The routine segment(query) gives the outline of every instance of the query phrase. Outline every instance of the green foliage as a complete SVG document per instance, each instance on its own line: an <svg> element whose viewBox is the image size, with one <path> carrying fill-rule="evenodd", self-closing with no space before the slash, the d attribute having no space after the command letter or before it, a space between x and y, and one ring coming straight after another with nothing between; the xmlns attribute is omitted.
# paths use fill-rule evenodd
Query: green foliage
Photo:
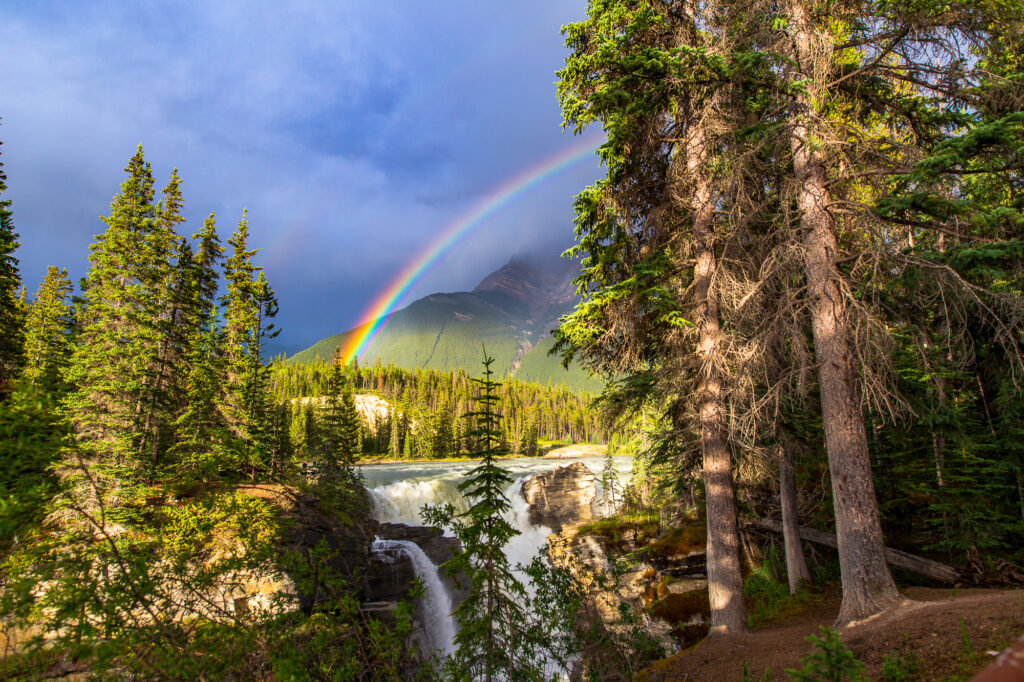
<svg viewBox="0 0 1024 682"><path fill-rule="evenodd" d="M913 682L920 679L920 663L916 653L912 651L904 654L893 651L883 657L881 672L887 682Z"/></svg>
<svg viewBox="0 0 1024 682"><path fill-rule="evenodd" d="M48 395L29 388L23 388L10 394L5 401L0 401L0 474L0 557L4 556L13 544L32 532L33 527L41 521L46 505L60 488L51 468L60 458L69 429L58 416L55 403Z"/></svg>
<svg viewBox="0 0 1024 682"><path fill-rule="evenodd" d="M415 678L412 655L405 643L412 628L412 606L403 603L390 626L364 618L346 580L328 568L332 553L321 546L304 557L282 549L289 523L276 506L238 491L223 489L172 503L159 488L107 490L86 483L72 498L57 502L52 512L63 518L59 533L35 535L10 555L2 568L6 588L0 600L0 610L13 626L37 628L39 636L27 643L27 653L56 649L86 663L91 671L102 676L184 679L239 677L254 680L276 675L322 680ZM284 580L285 574L307 593L315 585L320 596L310 613L299 611L285 587L266 597L263 585Z"/></svg>
<svg viewBox="0 0 1024 682"><path fill-rule="evenodd" d="M472 438L466 436L470 426L465 415L472 400L472 381L464 371L407 370L391 365L341 367L344 381L358 394L374 394L387 401L393 409L372 424L362 418L363 451L412 458L438 458L466 456L476 448ZM589 395L575 393L563 387L546 387L506 379L498 389L502 404L506 406L500 421L499 442L521 454L539 453L540 439L564 442L601 442L611 434L611 428L598 411L591 408ZM336 363L317 362L308 365L275 362L270 365L272 393L276 402L287 405L290 415L293 456L301 459L313 457L323 434L324 412L319 406L327 392Z"/></svg>
<svg viewBox="0 0 1024 682"><path fill-rule="evenodd" d="M845 645L833 629L821 626L820 635L811 635L807 639L814 647L814 652L799 660L803 667L799 670L787 669L786 673L790 679L802 682L818 681L841 682L846 679L855 682L866 680L863 665Z"/></svg>
<svg viewBox="0 0 1024 682"><path fill-rule="evenodd" d="M228 243L233 249L225 264L224 276L227 291L223 297L224 321L223 354L226 360L225 417L228 425L244 447L246 467L251 471L266 471L274 466L277 441L273 436L273 409L271 403L269 368L263 362L263 344L279 334L271 321L276 315L278 308L275 296L261 268L253 265L252 260L257 251L249 249L247 216L245 212Z"/></svg>
<svg viewBox="0 0 1024 682"><path fill-rule="evenodd" d="M485 354L483 379L473 379L479 390L476 399L476 409L468 414L476 423L468 435L480 445L477 454L482 460L458 487L471 504L465 512L456 513L450 505L424 509L424 517L434 525L450 527L462 546L462 551L446 565L454 575L462 573L470 577L469 593L456 609L455 614L459 629L455 639L458 649L451 665L457 676L469 679L535 679L542 675L532 651L525 647L523 625L527 621L525 588L512 572L504 547L518 533L503 516L511 507L503 491L511 482L510 475L497 465L500 414L496 411L499 401L491 367L494 360Z"/></svg>
<svg viewBox="0 0 1024 682"><path fill-rule="evenodd" d="M614 456L616 451L617 441L613 438L606 448L600 480L602 491L602 504L606 516L610 514L616 510L620 494L620 487L618 479L618 473L615 466Z"/></svg>
<svg viewBox="0 0 1024 682"><path fill-rule="evenodd" d="M152 476L160 462L165 427L172 419L171 395L166 375L166 330L173 273L170 258L177 239L172 225L153 203L154 184L150 166L144 159L141 145L125 169L128 175L111 204L111 215L103 219L108 227L92 247L89 272L83 283L84 311L79 321L80 331L66 379L73 387L65 403L80 435L81 446L87 456L134 471L140 478Z"/></svg>
<svg viewBox="0 0 1024 682"><path fill-rule="evenodd" d="M654 662L664 657L665 652L660 643L645 626L645 615L624 601L619 602L619 608L612 613L598 608L596 600L619 591L623 574L630 562L617 563L609 573L583 562L575 553L560 553L562 566L555 575L545 574L537 576L531 571L537 593L535 611L542 614L549 613L562 614L560 624L545 627L546 631L554 635L562 634L565 642L564 655L573 654L571 659L582 663L589 681L629 679ZM704 591L703 604L708 600Z"/></svg>
<svg viewBox="0 0 1024 682"><path fill-rule="evenodd" d="M581 526L577 532L581 535L596 535L609 550L613 551L630 543L634 545L642 545L653 540L658 536L660 529L658 515L648 512L639 513L620 513L591 521Z"/></svg>
<svg viewBox="0 0 1024 682"><path fill-rule="evenodd" d="M779 621L801 611L811 597L809 592L802 590L795 595L790 595L788 581L779 578L784 575L785 568L773 547L769 552L762 564L751 572L744 582L744 596L747 609L747 628L755 629L769 623Z"/></svg>
<svg viewBox="0 0 1024 682"><path fill-rule="evenodd" d="M980 653L975 651L974 645L966 625L964 618L960 617L958 623L960 638L960 657L961 665L967 670L973 669L977 667L980 660Z"/></svg>
<svg viewBox="0 0 1024 682"><path fill-rule="evenodd" d="M746 661L742 662L741 682L757 682L750 672L749 667ZM761 682L769 682L771 679L771 668L766 668L759 680Z"/></svg>
<svg viewBox="0 0 1024 682"><path fill-rule="evenodd" d="M570 572L551 568L540 558L524 569L532 579L537 601L531 600L525 587L513 571L503 547L518 533L505 518L512 507L504 492L513 479L495 461L499 453L500 423L498 384L493 380L492 359L484 350L483 379L473 379L478 389L474 410L468 413L474 425L465 434L480 449L474 454L482 460L458 487L471 506L460 514L450 504L425 508L422 513L429 523L450 528L463 549L444 566L452 575L469 577L469 593L457 607L454 615L459 627L455 640L457 651L445 664L446 674L452 679L476 680L480 679L539 680L548 678L545 665L566 667L573 645L572 626L580 602L581 588Z"/></svg>
<svg viewBox="0 0 1024 682"><path fill-rule="evenodd" d="M4 389L17 373L22 361L22 349L24 329L24 314L19 299L19 291L22 287L18 258L14 255L20 244L18 240L19 236L15 231L11 209L11 200L1 198L7 189L6 181L7 177L0 160L0 391Z"/></svg>
<svg viewBox="0 0 1024 682"><path fill-rule="evenodd" d="M72 286L67 276L67 271L50 266L28 310L25 333L23 381L45 392L60 392L63 388L63 376L67 368L72 348L73 312L70 300Z"/></svg>
<svg viewBox="0 0 1024 682"><path fill-rule="evenodd" d="M181 387L183 404L175 421L176 439L170 450L180 472L191 478L206 479L220 476L225 463L233 460L228 451L229 437L218 412L227 375L222 351L222 331L217 323L217 290L219 283L218 268L223 252L216 230L215 219L212 213L204 220L203 229L192 236L198 241L198 248L194 256L182 247L178 263L178 284L181 293L180 324L184 334L182 357L184 364Z"/></svg>

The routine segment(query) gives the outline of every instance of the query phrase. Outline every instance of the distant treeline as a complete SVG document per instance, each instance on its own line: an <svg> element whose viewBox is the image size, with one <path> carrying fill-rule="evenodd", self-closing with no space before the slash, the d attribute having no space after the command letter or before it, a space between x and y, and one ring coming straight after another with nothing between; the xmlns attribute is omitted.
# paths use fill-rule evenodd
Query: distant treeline
<svg viewBox="0 0 1024 682"><path fill-rule="evenodd" d="M369 367L361 367L354 362L343 369L344 380L358 394L375 394L391 406L371 422L363 416L363 452L394 457L427 459L458 456L475 450L475 444L463 435L468 431L468 417L475 389L470 376L464 370L443 371L420 369L411 370L379 363ZM501 425L501 445L512 453L530 455L538 454L538 440L605 443L611 433L598 411L590 408L591 397L560 387L548 387L509 379L500 385ZM319 360L303 365L275 362L271 365L272 391L276 403L282 406L281 419L286 420L292 457L302 458L317 450L321 437L321 401L308 399L325 396L333 363Z"/></svg>

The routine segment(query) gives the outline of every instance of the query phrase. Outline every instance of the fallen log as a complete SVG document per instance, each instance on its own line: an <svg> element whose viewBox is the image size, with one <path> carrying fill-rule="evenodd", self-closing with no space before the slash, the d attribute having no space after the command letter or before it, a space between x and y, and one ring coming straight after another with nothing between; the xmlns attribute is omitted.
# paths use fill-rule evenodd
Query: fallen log
<svg viewBox="0 0 1024 682"><path fill-rule="evenodd" d="M886 547L885 556L887 563L940 582L953 583L960 579L960 574L954 567L902 551ZM807 527L801 526L799 532L801 539L837 549L837 540L836 535ZM781 523L772 519L753 519L746 522L749 526L782 534L782 527Z"/></svg>

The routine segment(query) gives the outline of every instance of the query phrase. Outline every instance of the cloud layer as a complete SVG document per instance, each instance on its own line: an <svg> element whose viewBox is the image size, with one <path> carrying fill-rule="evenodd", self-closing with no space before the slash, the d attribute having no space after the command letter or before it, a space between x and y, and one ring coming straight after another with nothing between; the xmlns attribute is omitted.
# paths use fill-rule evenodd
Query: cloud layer
<svg viewBox="0 0 1024 682"><path fill-rule="evenodd" d="M121 170L138 143L142 143L161 183L175 166L183 176L188 228L197 229L205 215L214 210L224 240L247 206L256 247L281 303L282 342L299 347L352 325L374 295L439 232L493 187L574 143L563 132L552 80L565 55L559 27L583 16L584 0L538 0L519 3L395 0L388 2L0 3L0 138L17 228L22 235L22 272L31 292L49 264L67 267L76 279L86 272L88 247L123 176ZM414 293L466 289L515 252L533 248L559 249L571 242L571 197L600 174L596 162L587 160L531 190L467 235L417 286Z"/></svg>

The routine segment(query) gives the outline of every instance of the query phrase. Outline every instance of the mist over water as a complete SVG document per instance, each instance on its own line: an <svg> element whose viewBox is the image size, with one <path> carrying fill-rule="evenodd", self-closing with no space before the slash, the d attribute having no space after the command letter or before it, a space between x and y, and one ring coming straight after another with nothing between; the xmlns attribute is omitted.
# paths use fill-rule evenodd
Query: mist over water
<svg viewBox="0 0 1024 682"><path fill-rule="evenodd" d="M424 462L369 465L361 468L373 505L373 515L377 520L412 525L424 525L419 511L425 506L450 503L457 512L467 511L469 504L459 491L458 486L480 462L477 461L458 462ZM520 534L512 539L504 549L514 569L517 563L527 565L546 544L546 539L553 531L549 528L530 524L527 505L520 491L523 482L532 475L577 462L582 462L599 478L603 467L603 457L583 457L574 459L519 458L499 460L498 465L509 473L514 482L504 491L511 504L511 509L506 515L506 519ZM614 457L615 465L620 481L625 481L631 472L632 457ZM601 488L598 480L598 500L595 504L595 512L599 512ZM517 577L527 584L526 575L516 570Z"/></svg>
<svg viewBox="0 0 1024 682"><path fill-rule="evenodd" d="M450 503L457 512L465 512L470 505L457 488L480 462L426 462L368 465L360 468L371 497L373 517L380 521L416 525L425 524L419 513L424 506ZM532 475L581 461L599 478L604 464L603 457L584 457L572 459L515 458L498 461L498 465L510 474L513 481L504 492L511 505L504 517L519 533L503 548L515 575L531 594L534 588L527 575L518 566L527 567L545 545L552 529L531 524L527 504L521 492L523 482ZM412 560L417 574L427 590L424 596L422 634L426 645L442 656L453 652L453 641L456 631L451 598L438 575L438 569L417 545L411 542L377 540L373 550L387 554L404 553ZM632 471L632 457L614 457L619 482L624 482ZM601 484L597 480L598 496L593 505L596 516L601 510ZM544 663L549 674L563 673L554 664Z"/></svg>

